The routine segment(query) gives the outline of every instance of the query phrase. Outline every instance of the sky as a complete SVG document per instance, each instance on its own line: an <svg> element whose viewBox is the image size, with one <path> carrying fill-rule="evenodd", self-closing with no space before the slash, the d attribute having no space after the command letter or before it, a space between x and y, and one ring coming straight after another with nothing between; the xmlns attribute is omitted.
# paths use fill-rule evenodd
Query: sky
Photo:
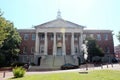
<svg viewBox="0 0 120 80"><path fill-rule="evenodd" d="M58 9L60 9L62 18L69 21L85 26L89 29L100 29L111 30L113 31L114 39L114 44L115 46L119 44L120 44L120 43L117 39L116 36L120 30L120 0L0 0L0 8L3 13L4 11L3 17L4 17L8 20L12 21L17 29L26 29L33 28L33 26L41 24L52 20L56 19Z"/></svg>

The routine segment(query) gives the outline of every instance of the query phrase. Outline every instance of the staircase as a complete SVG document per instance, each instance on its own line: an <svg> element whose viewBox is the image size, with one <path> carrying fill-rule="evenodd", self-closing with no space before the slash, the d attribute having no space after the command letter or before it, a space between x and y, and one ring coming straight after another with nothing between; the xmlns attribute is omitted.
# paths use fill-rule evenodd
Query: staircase
<svg viewBox="0 0 120 80"><path fill-rule="evenodd" d="M53 67L54 66L55 67L59 67L64 64L65 64L65 61L64 56L55 56L54 61Z"/></svg>
<svg viewBox="0 0 120 80"><path fill-rule="evenodd" d="M65 55L65 59L66 63L75 64L75 61L71 55L67 55L66 57Z"/></svg>
<svg viewBox="0 0 120 80"><path fill-rule="evenodd" d="M40 66L33 66L29 69L32 70L37 70L35 71L42 70L55 70L58 69L56 70L60 69L61 65L65 65L63 64L68 63L75 64L76 63L75 58L74 60L73 56L69 55L64 56L60 56L46 55L48 56L44 56L41 58L41 62Z"/></svg>
<svg viewBox="0 0 120 80"><path fill-rule="evenodd" d="M53 66L53 62L54 56L50 55L49 55L44 58L46 59L41 59L41 62L40 67L43 68L52 68Z"/></svg>

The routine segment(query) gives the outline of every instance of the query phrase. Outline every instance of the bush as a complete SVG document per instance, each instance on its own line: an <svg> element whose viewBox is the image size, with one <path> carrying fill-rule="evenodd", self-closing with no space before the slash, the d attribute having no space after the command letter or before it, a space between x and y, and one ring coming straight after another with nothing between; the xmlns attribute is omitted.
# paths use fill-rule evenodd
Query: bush
<svg viewBox="0 0 120 80"><path fill-rule="evenodd" d="M4 67L5 65L5 54L4 56L1 52L0 55L0 67Z"/></svg>
<svg viewBox="0 0 120 80"><path fill-rule="evenodd" d="M15 78L23 77L25 74L26 70L24 68L20 67L15 67L13 70L13 74Z"/></svg>

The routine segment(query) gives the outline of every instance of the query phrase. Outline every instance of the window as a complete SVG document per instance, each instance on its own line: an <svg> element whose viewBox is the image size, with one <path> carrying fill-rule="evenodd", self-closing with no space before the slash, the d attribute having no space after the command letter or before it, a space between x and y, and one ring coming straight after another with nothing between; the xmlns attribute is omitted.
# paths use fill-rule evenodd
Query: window
<svg viewBox="0 0 120 80"><path fill-rule="evenodd" d="M34 62L34 58L31 54L31 56L29 56L29 60L32 64Z"/></svg>
<svg viewBox="0 0 120 80"><path fill-rule="evenodd" d="M57 37L58 40L61 40L62 36L62 34L58 34Z"/></svg>
<svg viewBox="0 0 120 80"><path fill-rule="evenodd" d="M74 36L74 40L78 40L78 35L76 33Z"/></svg>
<svg viewBox="0 0 120 80"><path fill-rule="evenodd" d="M86 38L86 34L83 34L83 40L87 39Z"/></svg>
<svg viewBox="0 0 120 80"><path fill-rule="evenodd" d="M97 34L97 40L101 40L101 35L99 34Z"/></svg>
<svg viewBox="0 0 120 80"><path fill-rule="evenodd" d="M44 46L41 46L40 49L40 53L44 53Z"/></svg>
<svg viewBox="0 0 120 80"><path fill-rule="evenodd" d="M31 47L31 53L34 53L35 52L35 48L33 47Z"/></svg>
<svg viewBox="0 0 120 80"><path fill-rule="evenodd" d="M78 53L78 48L77 47L73 48L75 49L75 53Z"/></svg>
<svg viewBox="0 0 120 80"><path fill-rule="evenodd" d="M27 62L28 61L28 57L27 56L23 56L23 62Z"/></svg>
<svg viewBox="0 0 120 80"><path fill-rule="evenodd" d="M52 34L50 34L50 39L53 40L54 35Z"/></svg>
<svg viewBox="0 0 120 80"><path fill-rule="evenodd" d="M41 34L40 37L41 40L44 40L45 36L44 34Z"/></svg>
<svg viewBox="0 0 120 80"><path fill-rule="evenodd" d="M106 53L110 53L110 51L109 47L105 47L105 51Z"/></svg>
<svg viewBox="0 0 120 80"><path fill-rule="evenodd" d="M35 34L32 34L32 40L35 40L36 36Z"/></svg>
<svg viewBox="0 0 120 80"><path fill-rule="evenodd" d="M94 38L94 34L90 34L90 37L93 38Z"/></svg>
<svg viewBox="0 0 120 80"><path fill-rule="evenodd" d="M29 34L24 34L24 40L28 40L29 38Z"/></svg>
<svg viewBox="0 0 120 80"><path fill-rule="evenodd" d="M23 53L27 53L27 47L23 47Z"/></svg>
<svg viewBox="0 0 120 80"><path fill-rule="evenodd" d="M108 40L108 34L104 34L104 40Z"/></svg>
<svg viewBox="0 0 120 80"><path fill-rule="evenodd" d="M77 53L78 53L78 45L76 44L74 48L74 52Z"/></svg>

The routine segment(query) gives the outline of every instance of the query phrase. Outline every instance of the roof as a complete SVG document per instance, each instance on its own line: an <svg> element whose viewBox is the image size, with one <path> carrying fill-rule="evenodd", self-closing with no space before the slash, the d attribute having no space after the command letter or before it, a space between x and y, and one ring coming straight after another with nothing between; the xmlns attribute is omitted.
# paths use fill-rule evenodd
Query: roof
<svg viewBox="0 0 120 80"><path fill-rule="evenodd" d="M79 25L75 23L65 20L61 18L58 18L56 19L45 23L35 26L35 28L39 28L37 27L41 28L45 27L44 28L46 27L47 28L54 28L52 27L56 28L59 27L57 28L61 27L70 28L81 28L79 27L84 28L86 26Z"/></svg>
<svg viewBox="0 0 120 80"><path fill-rule="evenodd" d="M94 29L84 29L84 33L112 33L114 31L110 30L106 30Z"/></svg>

